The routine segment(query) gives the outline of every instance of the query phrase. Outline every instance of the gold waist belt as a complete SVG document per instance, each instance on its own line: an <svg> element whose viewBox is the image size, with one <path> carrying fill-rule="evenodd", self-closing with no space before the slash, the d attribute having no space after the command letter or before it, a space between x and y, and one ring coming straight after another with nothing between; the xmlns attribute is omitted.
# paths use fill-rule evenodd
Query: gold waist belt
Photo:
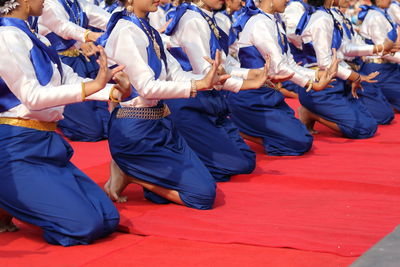
<svg viewBox="0 0 400 267"><path fill-rule="evenodd" d="M379 58L367 58L363 57L363 61L366 63L384 64L388 64L387 63L393 64L393 62L391 62L385 59Z"/></svg>
<svg viewBox="0 0 400 267"><path fill-rule="evenodd" d="M74 48L70 48L70 49L60 52L58 54L63 56L72 57L78 57L80 53L80 51L79 50Z"/></svg>
<svg viewBox="0 0 400 267"><path fill-rule="evenodd" d="M155 120L163 118L169 115L170 113L169 109L167 105L162 106L164 107L156 107L158 108L150 107L137 108L127 107L123 107L118 110L116 116L116 118L133 118L138 119Z"/></svg>
<svg viewBox="0 0 400 267"><path fill-rule="evenodd" d="M9 125L22 127L34 129L42 131L55 131L57 126L57 122L45 122L34 120L18 118L2 117L0 117L0 124L4 124Z"/></svg>

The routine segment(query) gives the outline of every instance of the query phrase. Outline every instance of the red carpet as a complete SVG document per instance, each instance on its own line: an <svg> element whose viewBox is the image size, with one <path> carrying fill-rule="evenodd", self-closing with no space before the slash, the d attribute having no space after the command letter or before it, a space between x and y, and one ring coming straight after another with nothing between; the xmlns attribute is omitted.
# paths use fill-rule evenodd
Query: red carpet
<svg viewBox="0 0 400 267"><path fill-rule="evenodd" d="M259 147L253 146L258 152L257 169L253 174L234 177L231 182L219 184L218 196L215 209L208 211L197 211L176 205L154 206L143 199L140 190L133 185L127 192L130 202L119 205L123 218L122 224L128 227L131 233L143 235L151 235L219 243L235 243L275 247L287 247L312 251L327 252L345 256L355 256L360 255L400 223L400 165L398 160L400 156L399 142L397 135L400 131L400 124L395 122L390 126L380 127L377 137L366 140L350 140L338 137L329 130L319 127L321 133L316 136L313 150L303 157L269 157L262 154Z"/></svg>
<svg viewBox="0 0 400 267"><path fill-rule="evenodd" d="M347 266L354 261L355 257L342 257L330 254L311 252L289 249L230 244L217 244L150 236L146 237L128 234L116 233L89 246L62 247L45 244L40 235L40 230L20 223L21 230L17 233L4 233L0 239L0 267L20 267L33 266L37 267L72 266L114 267L139 266L225 266L257 266L268 267L272 266L299 267L342 267Z"/></svg>
<svg viewBox="0 0 400 267"><path fill-rule="evenodd" d="M134 185L129 186L125 193L130 197L127 203L117 205L122 214L121 229L133 234L116 234L91 246L64 249L47 245L40 239L37 229L25 226L20 232L2 235L0 241L0 266L4 262L12 266L26 266L30 261L39 262L47 256L54 260L52 266L59 261L67 266L94 265L110 265L125 266L139 261L141 266L158 264L199 265L228 262L237 266L254 261L254 266L346 266L384 236L393 230L400 222L400 153L398 136L400 132L399 115L391 126L381 126L376 137L366 140L350 140L342 138L322 126L317 127L321 134L316 135L312 151L302 157L270 157L263 154L259 146L250 144L257 152L257 169L253 174L234 177L231 182L218 184L218 196L214 211L198 211L172 204L166 205L157 205L144 200L140 188ZM110 159L106 142L94 143L73 143L75 150L74 162L102 186L109 176L108 164ZM302 251L281 248L296 248ZM289 104L296 106L293 100Z"/></svg>

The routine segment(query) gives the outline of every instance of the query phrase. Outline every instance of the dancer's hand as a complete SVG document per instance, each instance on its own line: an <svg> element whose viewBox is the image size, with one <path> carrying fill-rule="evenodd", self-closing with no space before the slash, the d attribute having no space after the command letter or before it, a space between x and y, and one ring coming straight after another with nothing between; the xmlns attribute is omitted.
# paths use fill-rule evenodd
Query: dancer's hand
<svg viewBox="0 0 400 267"><path fill-rule="evenodd" d="M223 75L227 74L226 70L224 68L220 63L217 70L218 75ZM212 65L214 63L214 59L213 61L212 59L208 57L204 57L205 60Z"/></svg>
<svg viewBox="0 0 400 267"><path fill-rule="evenodd" d="M172 19L172 18L166 22L161 28L157 30L160 34L164 33L170 23L171 23Z"/></svg>
<svg viewBox="0 0 400 267"><path fill-rule="evenodd" d="M268 71L269 73L270 61L270 57L267 55L265 58L265 63L263 69L261 69L258 75L253 79L247 79L243 80L243 82L242 86L240 90L258 89L266 85L270 87L275 87L275 85L269 80Z"/></svg>
<svg viewBox="0 0 400 267"><path fill-rule="evenodd" d="M385 38L383 45L383 54L390 53L392 49L395 45L395 43L388 38Z"/></svg>
<svg viewBox="0 0 400 267"><path fill-rule="evenodd" d="M108 67L108 63L106 54L103 47L101 46L97 46L97 47L99 51L99 57L97 60L97 62L99 66L99 70L97 75L94 81L98 83L99 87L104 88L106 84L110 81L115 74L121 71L126 67L124 66L117 66L117 67L113 69L109 69Z"/></svg>
<svg viewBox="0 0 400 267"><path fill-rule="evenodd" d="M97 46L92 42L87 42L89 43L82 43L80 47L82 53L86 58L87 61L91 61L87 58L89 57L93 55L94 55L99 52L99 50Z"/></svg>
<svg viewBox="0 0 400 267"><path fill-rule="evenodd" d="M117 89L117 91L113 90L114 96L113 94L114 99L119 99L120 101L124 99L129 96L130 96L132 90L131 89L131 84L129 80L129 76L125 73L121 71L115 73L112 78L115 83L117 83L113 86Z"/></svg>
<svg viewBox="0 0 400 267"><path fill-rule="evenodd" d="M331 63L327 70L329 76L333 77L332 78L336 76L338 70L338 66L340 61L337 56L337 52L336 49L332 49L332 58Z"/></svg>
<svg viewBox="0 0 400 267"><path fill-rule="evenodd" d="M88 42L93 42L97 41L98 38L102 35L104 34L101 32L94 32L90 31L87 35L87 40L84 40Z"/></svg>
<svg viewBox="0 0 400 267"><path fill-rule="evenodd" d="M119 66L113 69L112 70L108 68L107 59L107 57L103 48L104 47L98 46L99 52L99 57L97 61L99 68L98 74L94 80L87 82L83 83L85 84L85 96L88 96L97 92L104 88L106 85L111 79L115 74L121 71L126 67L124 66Z"/></svg>
<svg viewBox="0 0 400 267"><path fill-rule="evenodd" d="M378 81L373 79L378 75L379 75L379 72L373 72L368 75L369 76L361 75L360 74L360 78L356 81L352 83L352 95L353 97L358 99L359 98L357 92L358 89L364 90L361 84L361 82L371 83L375 83Z"/></svg>
<svg viewBox="0 0 400 267"><path fill-rule="evenodd" d="M336 49L332 49L332 60L330 66L326 69L328 70L318 70L316 75L318 79L318 81L313 83L312 88L308 88L307 91L309 91L312 89L315 91L320 91L327 87L331 87L333 86L329 84L334 81L335 81L334 77L336 76L339 62L339 60L337 57Z"/></svg>
<svg viewBox="0 0 400 267"><path fill-rule="evenodd" d="M327 87L331 87L333 86L329 84L334 81L336 80L334 79L333 79L336 74L336 73L329 72L328 70L326 71L319 71L318 77L319 75L319 80L318 82L314 82L312 88L315 91L320 91Z"/></svg>
<svg viewBox="0 0 400 267"><path fill-rule="evenodd" d="M269 79L270 79L272 83L277 84L275 83L279 83L290 80L294 75L296 73L291 73L293 74L281 75L269 75Z"/></svg>
<svg viewBox="0 0 400 267"><path fill-rule="evenodd" d="M196 80L196 87L198 91L206 90L212 88L216 85L223 85L228 78L230 78L230 75L226 74L221 74L220 71L221 57L221 53L218 49L216 52L215 60L212 60L208 58L204 58L213 65L212 66L208 72L204 77L204 78L200 80Z"/></svg>

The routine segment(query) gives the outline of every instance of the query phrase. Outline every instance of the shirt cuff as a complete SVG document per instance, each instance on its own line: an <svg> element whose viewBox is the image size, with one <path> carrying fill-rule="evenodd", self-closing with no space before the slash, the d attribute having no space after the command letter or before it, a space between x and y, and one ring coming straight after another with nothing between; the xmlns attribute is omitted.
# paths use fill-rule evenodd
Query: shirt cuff
<svg viewBox="0 0 400 267"><path fill-rule="evenodd" d="M239 92L243 84L243 79L242 79L238 77L230 77L230 78L226 80L223 86L223 89L226 90L236 93Z"/></svg>
<svg viewBox="0 0 400 267"><path fill-rule="evenodd" d="M230 71L230 75L242 78L243 79L247 79L249 71L250 71L250 69L240 68L232 68L231 73Z"/></svg>
<svg viewBox="0 0 400 267"><path fill-rule="evenodd" d="M114 85L115 84L107 84L104 88L97 92L91 95L86 97L85 100L91 100L104 101L108 101L111 90Z"/></svg>

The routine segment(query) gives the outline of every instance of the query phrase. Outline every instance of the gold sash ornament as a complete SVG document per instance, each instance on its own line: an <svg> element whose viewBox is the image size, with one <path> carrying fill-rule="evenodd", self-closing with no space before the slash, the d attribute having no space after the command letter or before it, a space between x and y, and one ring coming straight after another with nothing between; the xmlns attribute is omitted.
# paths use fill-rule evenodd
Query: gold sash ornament
<svg viewBox="0 0 400 267"><path fill-rule="evenodd" d="M57 126L57 122L45 122L34 120L18 118L2 117L0 117L0 124L4 124L9 125L22 127L34 129L42 131L55 131Z"/></svg>

